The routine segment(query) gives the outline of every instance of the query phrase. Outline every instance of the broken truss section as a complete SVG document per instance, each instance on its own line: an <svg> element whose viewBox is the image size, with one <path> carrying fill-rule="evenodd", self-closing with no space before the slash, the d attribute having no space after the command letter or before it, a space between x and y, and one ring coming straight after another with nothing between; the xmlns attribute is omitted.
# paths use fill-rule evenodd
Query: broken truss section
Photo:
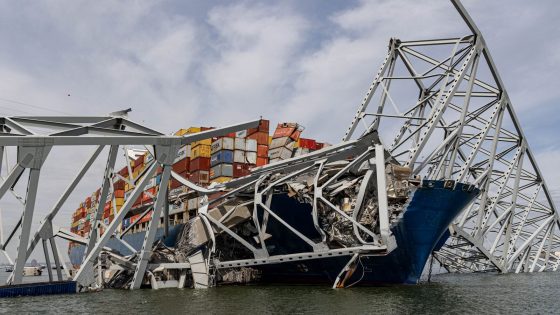
<svg viewBox="0 0 560 315"><path fill-rule="evenodd" d="M449 228L451 236L443 248L433 253L436 260L450 272L484 272L488 271L511 272L557 270L560 260L560 230L556 208L514 110L513 106L481 33L459 1L451 0L473 33L459 38L407 41L392 39L385 59L356 114L345 136L344 141L375 130L387 145L391 155L403 165L412 167L412 174L427 179L442 179L473 183L483 192Z"/></svg>

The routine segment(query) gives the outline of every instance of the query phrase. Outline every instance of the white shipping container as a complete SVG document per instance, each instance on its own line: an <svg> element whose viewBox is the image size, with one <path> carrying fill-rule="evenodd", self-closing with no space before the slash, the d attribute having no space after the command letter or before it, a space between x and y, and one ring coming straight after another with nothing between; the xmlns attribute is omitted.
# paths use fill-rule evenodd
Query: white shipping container
<svg viewBox="0 0 560 315"><path fill-rule="evenodd" d="M247 130L240 130L242 131L237 131L236 133L236 137L241 138L246 138L247 136Z"/></svg>
<svg viewBox="0 0 560 315"><path fill-rule="evenodd" d="M220 138L212 143L211 148L211 154L213 154L219 151L224 150L234 150L234 139L232 138Z"/></svg>
<svg viewBox="0 0 560 315"><path fill-rule="evenodd" d="M249 152L257 152L257 140L255 139L246 139L246 143L245 150Z"/></svg>
<svg viewBox="0 0 560 315"><path fill-rule="evenodd" d="M278 138L273 138L269 146L269 149L273 149L282 147L293 148L295 144L295 140L294 142L290 137L282 137Z"/></svg>
<svg viewBox="0 0 560 315"><path fill-rule="evenodd" d="M245 163L245 152L240 150L235 150L234 153L234 163Z"/></svg>
<svg viewBox="0 0 560 315"><path fill-rule="evenodd" d="M235 138L234 141L234 149L237 150L245 150L245 144L246 142L244 138Z"/></svg>
<svg viewBox="0 0 560 315"><path fill-rule="evenodd" d="M211 180L212 179L219 177L232 177L233 175L233 166L230 164L220 164L211 168L210 173Z"/></svg>
<svg viewBox="0 0 560 315"><path fill-rule="evenodd" d="M251 164L256 164L257 157L257 153L255 152L247 152L245 153L246 163Z"/></svg>
<svg viewBox="0 0 560 315"><path fill-rule="evenodd" d="M281 148L277 148L269 150L269 157L271 160L274 159L279 159L283 160L288 159L292 157L292 150L284 147L279 147Z"/></svg>

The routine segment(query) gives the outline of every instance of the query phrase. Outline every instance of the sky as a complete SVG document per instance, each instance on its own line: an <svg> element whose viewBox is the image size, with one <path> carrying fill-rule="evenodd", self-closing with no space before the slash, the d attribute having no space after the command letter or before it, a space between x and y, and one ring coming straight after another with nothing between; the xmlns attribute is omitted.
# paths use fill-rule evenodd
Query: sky
<svg viewBox="0 0 560 315"><path fill-rule="evenodd" d="M384 57L389 38L414 39L454 37L466 34L467 30L450 2L441 0L400 0L220 1L194 0L188 1L0 1L0 115L104 115L119 109L132 108L131 119L165 133L193 125L219 126L262 117L275 121L297 121L306 127L305 135L333 143L340 140ZM556 74L560 69L560 24L556 16L560 9L560 2L552 0L531 1L517 0L464 0L463 3L483 33L524 130L550 188L560 196L560 179L556 166L560 158L560 142L555 138L560 132L557 118L560 114L560 80ZM84 161L91 147L72 151L52 152L41 178L35 227ZM102 157L91 174L92 180L81 185L55 220L57 225L69 227L71 214L80 202L99 185L104 162ZM14 198L0 202L5 222L20 216L21 208Z"/></svg>

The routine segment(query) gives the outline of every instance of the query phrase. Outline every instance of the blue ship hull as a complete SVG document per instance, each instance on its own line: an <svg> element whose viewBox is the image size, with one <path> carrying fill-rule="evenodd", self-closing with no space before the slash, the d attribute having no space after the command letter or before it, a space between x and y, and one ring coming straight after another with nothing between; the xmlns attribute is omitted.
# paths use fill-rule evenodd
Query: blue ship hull
<svg viewBox="0 0 560 315"><path fill-rule="evenodd" d="M441 247L449 235L447 229L452 220L477 196L478 191L460 183L450 188L444 188L445 181L424 181L422 186L417 188L406 208L391 228L398 247L386 256L362 256L356 270L347 283L359 281L358 285L399 284L413 284L418 283L427 260L432 251ZM340 272L349 261L350 256L343 256L288 263L256 266L261 272L260 282L269 283L310 284L328 283L332 285ZM321 239L311 220L311 206L281 194L273 197L271 208L285 221L311 239ZM273 237L265 241L271 255L277 255L312 251L309 246L276 220L271 217L267 230ZM124 236L124 239L135 248L141 248L144 232ZM170 235L163 241L169 246L173 246L177 235L184 225L170 226ZM79 264L84 250L83 245L72 248L70 255L73 264ZM128 249L114 239L107 245L126 254L130 254ZM157 238L163 239L163 229L159 228Z"/></svg>
<svg viewBox="0 0 560 315"><path fill-rule="evenodd" d="M470 186L459 184L452 188L444 188L445 181L425 181L422 187L418 187L401 217L391 228L398 246L387 256L362 256L361 261L353 275L346 283L351 283L359 280L358 285L398 284L414 284L418 283L427 260L433 250L439 249L444 243L449 235L447 228L458 214L477 196L478 190L467 191ZM349 261L350 256L330 258L262 266L257 267L262 271L262 281L269 283L314 284L327 283L332 285L340 272ZM273 210L279 214L288 223L309 232L305 235L313 239L317 236L311 219L305 220L293 210L297 203L294 199L284 196L277 196L273 201ZM273 235L282 235L282 240L267 241L267 246L271 243L280 248L275 254L285 254L289 252L296 252L309 251L309 247L283 226L279 224L270 224L271 228L267 232ZM282 244L289 244L288 252L280 252L287 247ZM311 206L305 210L311 212Z"/></svg>

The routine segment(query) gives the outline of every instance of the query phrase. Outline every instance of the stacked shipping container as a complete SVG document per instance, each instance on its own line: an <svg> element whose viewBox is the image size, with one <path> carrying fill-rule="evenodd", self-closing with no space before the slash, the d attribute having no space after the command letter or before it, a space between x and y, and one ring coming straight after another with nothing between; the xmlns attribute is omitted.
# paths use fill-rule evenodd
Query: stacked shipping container
<svg viewBox="0 0 560 315"><path fill-rule="evenodd" d="M293 156L293 152L303 130L298 124L294 123L279 123L272 137L271 142L269 146L269 159L271 163L291 158Z"/></svg>
<svg viewBox="0 0 560 315"><path fill-rule="evenodd" d="M261 120L258 127L230 134L216 139L206 139L186 145L180 149L173 165L174 172L194 183L205 186L211 182L223 182L249 175L251 168L265 165L283 159L321 149L324 145L312 139L299 138L303 129L298 124L290 123L278 124L273 136L269 138L269 120ZM113 219L115 214L120 211L134 187L134 182L138 181L146 167L154 159L150 152L146 152L131 160L129 165L116 172L113 181L113 194L110 194L103 208L103 221L107 226ZM143 230L151 216L151 212L140 219L141 213L149 206L153 204L161 178L162 169L160 167L154 177L150 179L142 195L134 202L129 216L124 219L120 228L125 229L135 222L140 221L133 231ZM73 214L71 231L82 236L87 236L95 219L95 213L99 201L100 189L87 198ZM170 204L169 211L172 224L186 222L188 218L194 216L200 204L200 197L182 201L178 200ZM183 192L187 192L187 188L172 178L169 183L169 192L173 195ZM211 129L207 127L192 127L187 129L181 129L174 134L178 136L195 133Z"/></svg>

